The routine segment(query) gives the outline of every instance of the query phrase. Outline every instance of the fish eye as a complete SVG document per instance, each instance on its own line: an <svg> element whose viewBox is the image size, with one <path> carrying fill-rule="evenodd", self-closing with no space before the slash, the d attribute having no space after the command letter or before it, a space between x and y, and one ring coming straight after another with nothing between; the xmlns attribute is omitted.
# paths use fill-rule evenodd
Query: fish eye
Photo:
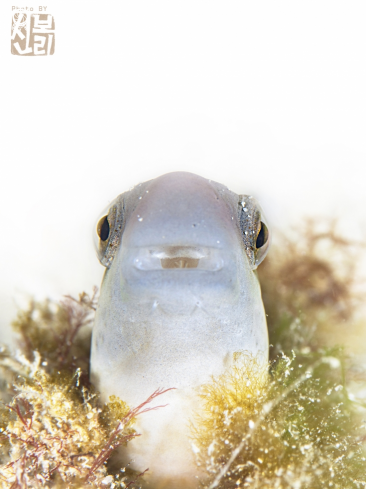
<svg viewBox="0 0 366 489"><path fill-rule="evenodd" d="M257 236L256 243L256 248L258 249L264 246L264 245L268 240L269 235L267 226L261 221L260 224L260 228L259 232Z"/></svg>
<svg viewBox="0 0 366 489"><path fill-rule="evenodd" d="M249 260L250 266L254 271L264 259L269 249L271 238L271 234L265 217L260 206L254 197L248 195L240 194L238 202L238 211L239 227L242 240L243 240L244 250Z"/></svg>
<svg viewBox="0 0 366 489"><path fill-rule="evenodd" d="M99 237L102 241L106 241L108 239L110 232L110 227L108 219L108 216L103 216L99 221L97 225L97 233Z"/></svg>
<svg viewBox="0 0 366 489"><path fill-rule="evenodd" d="M101 213L96 225L94 233L94 242L97 255L102 265L108 268L111 266L114 257L120 244L123 224L123 207L121 203L116 200Z"/></svg>

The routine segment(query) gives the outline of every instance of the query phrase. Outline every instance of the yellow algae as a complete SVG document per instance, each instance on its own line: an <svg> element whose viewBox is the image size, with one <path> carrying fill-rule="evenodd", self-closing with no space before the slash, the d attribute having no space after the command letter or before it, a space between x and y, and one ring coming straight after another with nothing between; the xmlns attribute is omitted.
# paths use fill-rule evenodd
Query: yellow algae
<svg viewBox="0 0 366 489"><path fill-rule="evenodd" d="M340 355L336 350L310 355L300 363L294 355L290 358L284 355L272 365L268 374L264 374L255 358L245 355L224 375L214 379L202 388L203 413L196 420L193 431L193 442L196 448L197 461L210 476L204 481L204 487L211 488L257 487L264 488L321 488L331 483L334 488L356 488L361 481L366 484L365 469L365 453L363 446L366 433L360 414L356 413L342 386L342 368L334 369L326 359Z"/></svg>
<svg viewBox="0 0 366 489"><path fill-rule="evenodd" d="M148 403L162 392L156 392L141 405L132 409L115 397L103 406L98 403L99 397L88 383L87 373L71 365L85 364L84 350L78 346L80 329L88 326L90 319L90 302L85 293L77 301L70 298L59 305L47 301L41 304L32 303L29 310L19 314L16 326L22 333L23 351L13 355L3 348L0 355L0 365L13 380L9 384L9 392L13 394L9 402L1 405L0 444L0 487L24 488L28 487L77 488L86 486L101 487L111 479L114 487L127 487L122 473L109 475L105 463L116 448L137 436L132 427L135 417L149 409ZM55 344L51 342L52 350L42 338L47 324L53 331L51 337L56 334L63 338L70 338L72 333L77 329L73 336L76 344L69 343L65 349L61 344L55 352ZM31 353L29 345L37 345L38 349ZM30 339L24 338L27 334L27 320L29 325ZM64 362L68 355L71 362ZM80 357L73 355L78 350Z"/></svg>

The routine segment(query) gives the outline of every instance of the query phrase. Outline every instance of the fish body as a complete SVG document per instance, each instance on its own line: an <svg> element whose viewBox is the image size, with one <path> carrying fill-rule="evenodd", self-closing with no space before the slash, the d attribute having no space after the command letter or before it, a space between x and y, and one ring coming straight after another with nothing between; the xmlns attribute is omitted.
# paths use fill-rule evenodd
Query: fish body
<svg viewBox="0 0 366 489"><path fill-rule="evenodd" d="M153 486L172 489L195 487L197 472L189 436L189 420L197 406L198 387L221 373L232 363L234 352L245 351L261 356L265 362L268 357L268 335L260 288L255 270L267 251L270 239L267 225L261 210L253 197L235 194L222 185L190 173L177 172L167 174L139 185L117 197L110 205L97 224L97 252L102 263L107 267L103 280L93 333L91 364L91 378L106 401L110 395L117 395L131 406L139 405L158 388L176 388L157 400L156 404L169 404L163 408L142 415L137 419L136 430L143 435L129 443L124 455L125 462L133 460L132 467L142 471L148 468Z"/></svg>

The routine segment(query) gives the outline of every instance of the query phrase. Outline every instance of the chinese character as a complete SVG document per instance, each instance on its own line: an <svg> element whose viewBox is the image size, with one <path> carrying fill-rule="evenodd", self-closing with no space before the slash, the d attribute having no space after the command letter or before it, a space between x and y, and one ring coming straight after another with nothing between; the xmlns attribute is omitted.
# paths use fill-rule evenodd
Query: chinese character
<svg viewBox="0 0 366 489"><path fill-rule="evenodd" d="M11 45L11 53L15 55L39 56L40 55L50 55L54 54L55 46L55 24L53 16L49 14L36 14L30 11L25 11L22 9L15 9L12 14Z"/></svg>

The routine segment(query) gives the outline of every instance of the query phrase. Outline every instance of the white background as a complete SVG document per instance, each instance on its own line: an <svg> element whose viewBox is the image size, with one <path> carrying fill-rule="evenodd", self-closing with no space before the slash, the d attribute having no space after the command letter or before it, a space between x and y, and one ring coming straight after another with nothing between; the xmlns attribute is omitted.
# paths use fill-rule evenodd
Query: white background
<svg viewBox="0 0 366 489"><path fill-rule="evenodd" d="M115 196L138 183L175 170L191 171L225 184L235 192L255 194L273 226L283 230L307 216L340 216L343 228L350 238L362 236L365 226L366 188L366 4L362 1L221 1L63 0L44 3L56 19L56 49L53 57L23 57L10 55L11 6L39 6L2 0L0 8L0 155L1 159L0 196L0 328L3 340L9 340L8 325L19 303L29 294L41 298L91 290L92 285L100 283L103 271L95 256L92 243L92 231L96 217Z"/></svg>

